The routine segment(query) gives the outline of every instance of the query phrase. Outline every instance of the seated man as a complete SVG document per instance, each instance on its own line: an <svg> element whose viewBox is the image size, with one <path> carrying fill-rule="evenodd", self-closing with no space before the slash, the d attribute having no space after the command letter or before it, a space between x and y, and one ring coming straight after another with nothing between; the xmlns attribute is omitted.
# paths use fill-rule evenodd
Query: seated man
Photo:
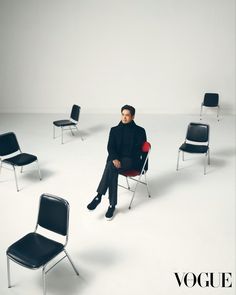
<svg viewBox="0 0 236 295"><path fill-rule="evenodd" d="M137 126L133 120L135 115L135 108L129 105L126 105L121 108L121 122L116 126L111 128L107 148L108 152L108 156L106 165L99 185L97 189L97 194L93 200L88 204L87 208L90 210L94 210L101 201L102 195L106 194L107 189L109 189L109 201L110 205L105 215L106 219L112 219L117 201L117 197L118 175L120 172L132 169L141 169L143 163L141 149L142 144L146 141L146 133L143 127Z"/></svg>

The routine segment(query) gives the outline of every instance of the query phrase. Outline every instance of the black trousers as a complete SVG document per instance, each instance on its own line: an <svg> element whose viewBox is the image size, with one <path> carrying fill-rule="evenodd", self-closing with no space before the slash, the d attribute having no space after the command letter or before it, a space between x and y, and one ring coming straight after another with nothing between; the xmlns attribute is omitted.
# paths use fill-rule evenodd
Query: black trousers
<svg viewBox="0 0 236 295"><path fill-rule="evenodd" d="M132 169L133 165L133 160L130 158L125 157L120 160L121 164L121 168L117 169L114 165L112 161L108 161L106 164L101 180L97 189L97 192L103 195L105 195L108 188L109 190L109 201L111 206L115 206L117 203L117 195L118 177L119 173L128 170Z"/></svg>

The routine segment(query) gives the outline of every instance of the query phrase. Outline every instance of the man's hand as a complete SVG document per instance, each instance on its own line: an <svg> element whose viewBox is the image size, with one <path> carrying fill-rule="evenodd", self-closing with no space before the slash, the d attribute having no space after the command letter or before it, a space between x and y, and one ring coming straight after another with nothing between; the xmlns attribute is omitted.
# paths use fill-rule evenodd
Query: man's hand
<svg viewBox="0 0 236 295"><path fill-rule="evenodd" d="M121 162L118 160L114 160L112 161L114 165L117 169L121 168Z"/></svg>

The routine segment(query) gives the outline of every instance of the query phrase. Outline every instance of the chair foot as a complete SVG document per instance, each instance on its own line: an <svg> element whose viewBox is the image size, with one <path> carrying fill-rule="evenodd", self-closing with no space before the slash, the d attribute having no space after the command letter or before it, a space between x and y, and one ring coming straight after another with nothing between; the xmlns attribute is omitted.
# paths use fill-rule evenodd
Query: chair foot
<svg viewBox="0 0 236 295"><path fill-rule="evenodd" d="M79 275L79 273L77 269L71 259L69 255L65 249L64 250L64 251L71 265L74 270L74 272L75 272L78 277Z"/></svg>

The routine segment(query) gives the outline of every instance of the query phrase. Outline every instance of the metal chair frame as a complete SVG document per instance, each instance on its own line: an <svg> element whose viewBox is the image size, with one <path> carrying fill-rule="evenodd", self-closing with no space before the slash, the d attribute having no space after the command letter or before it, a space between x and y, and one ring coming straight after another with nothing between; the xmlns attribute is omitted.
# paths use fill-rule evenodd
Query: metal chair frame
<svg viewBox="0 0 236 295"><path fill-rule="evenodd" d="M120 173L120 175L126 177L127 187L120 184L117 185L133 193L132 196L130 203L128 208L131 209L131 206L132 204L137 190L138 184L142 184L146 186L147 192L149 199L151 196L150 191L148 185L147 174L146 176L147 171L145 169L146 164L148 160L151 149L151 144L149 150L147 153L144 163L139 175L135 176L136 177L138 177L138 179L134 178L135 177L133 176L127 176ZM136 183L134 189L131 189L129 182L129 179L135 181ZM145 179L145 181L141 181L142 177L143 175ZM127 172L129 171L125 171L124 173Z"/></svg>
<svg viewBox="0 0 236 295"><path fill-rule="evenodd" d="M73 129L77 131L80 136L82 141L84 140L82 136L83 135L80 135L77 125L76 123L76 125L72 125L72 126L68 128L64 128L66 127L64 126L59 127L61 128L61 144L64 144L64 138L63 134L64 130L70 130L73 136L76 134L73 133ZM55 132L55 127L57 126L53 125L53 139L57 138L56 137Z"/></svg>
<svg viewBox="0 0 236 295"><path fill-rule="evenodd" d="M206 143L205 144L208 148L206 153L202 153L205 155L204 164L204 175L206 175L206 170L207 164L210 165L210 156L209 139L209 132L208 135L208 141L202 143ZM178 152L177 161L176 171L180 170L179 169L179 162L180 152L182 152L182 161L186 160L184 158L184 154L185 152L188 153L188 152L181 151L179 148ZM196 142L192 141L190 141L185 138L184 144L185 143L189 143L194 144L194 142L196 146ZM187 138L187 133L186 136ZM192 154L191 152L190 154ZM194 154L196 154L195 152ZM188 131L187 132L188 134Z"/></svg>
<svg viewBox="0 0 236 295"><path fill-rule="evenodd" d="M64 144L63 137L64 139L63 134L64 130L70 130L73 136L74 136L73 129L77 131L80 136L82 141L84 140L82 136L83 135L80 135L77 125L78 125L79 120L80 119L76 120L71 117L72 115L72 111L71 114L69 121L74 125L69 125L68 127L70 128L65 128L68 126L55 126L53 123L53 139L57 138L56 137L56 134L55 127L60 127L61 129L61 144ZM72 109L73 111L73 106ZM79 108L81 109L80 106Z"/></svg>
<svg viewBox="0 0 236 295"><path fill-rule="evenodd" d="M66 246L68 242L69 228L69 214L70 208L69 203L65 200L59 197L52 195L48 194L45 194L41 195L40 200L41 201L42 196L45 195L52 197L65 203L67 207L68 212L67 219L67 233L65 238L65 242L63 246L63 250L55 256L49 261L45 264L43 265L38 268L30 268L18 262L11 258L7 255L7 270L8 284L8 288L12 288L11 284L10 265L10 260L11 260L17 264L29 269L36 270L42 268L42 272L43 290L43 295L46 295L46 274L60 262L65 258L67 257L73 269L77 276L79 276L79 273L77 269L71 259L68 253L65 249ZM49 268L46 271L46 268L56 257L62 253L63 252L66 254L56 262ZM36 233L38 228L38 218L37 220L36 226L34 232L35 233ZM39 203L39 209L40 209L40 202ZM38 211L38 216L39 218L39 210Z"/></svg>
<svg viewBox="0 0 236 295"><path fill-rule="evenodd" d="M9 163L5 162L3 162L4 159L8 159L8 157L10 154L7 155L3 157L0 157L0 175L1 173L2 168L8 169L8 168L3 166L3 164L12 167L14 172L15 181L17 192L19 192L19 189L17 176L16 171L16 167L21 167L21 173L23 173L23 167L27 165L17 166L19 165L13 165ZM33 162L36 162L38 170L39 178L41 181L42 179L42 177L39 165L38 159ZM15 155L22 154L22 152L21 150L18 142L16 136L15 137L18 145L18 149L19 153Z"/></svg>
<svg viewBox="0 0 236 295"><path fill-rule="evenodd" d="M204 100L201 104L200 115L200 120L202 120L203 107L208 108L217 108L217 119L219 123L220 108L219 104L216 106L208 106L204 105Z"/></svg>

